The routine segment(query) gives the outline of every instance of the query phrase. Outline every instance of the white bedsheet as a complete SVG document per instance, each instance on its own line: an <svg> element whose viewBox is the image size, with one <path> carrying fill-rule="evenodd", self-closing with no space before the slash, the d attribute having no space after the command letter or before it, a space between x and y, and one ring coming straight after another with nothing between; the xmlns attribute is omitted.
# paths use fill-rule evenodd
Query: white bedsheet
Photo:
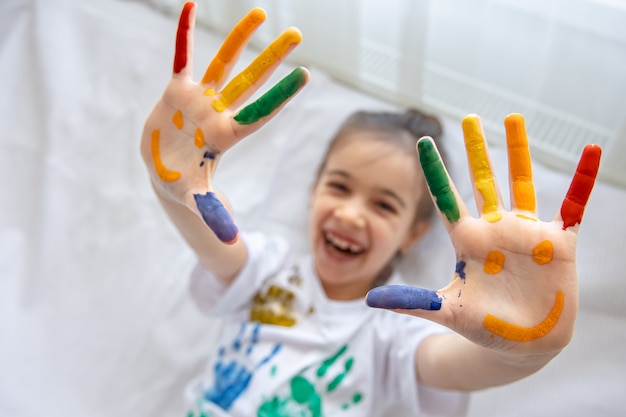
<svg viewBox="0 0 626 417"><path fill-rule="evenodd" d="M0 10L0 416L182 416L183 384L201 369L217 325L195 312L186 293L187 276L194 259L156 202L138 151L143 123L170 76L176 20L142 3L111 0L2 0ZM576 335L570 346L541 372L517 383L473 395L470 416L623 416L626 387L626 294L626 244L626 191L600 182L594 191L581 229L578 251L581 305ZM224 156L215 180L233 202L239 226L287 234L301 251L306 249L304 213L310 178L328 139L344 116L359 108L384 109L392 106L346 88L312 68L312 83L272 122ZM403 265L421 286L442 287L453 271L454 255L439 223L416 249L414 260ZM571 176L534 164L541 218L550 219L559 207ZM452 174L467 201L471 200L459 121L445 119L446 137L453 163ZM196 38L195 69L199 78L219 45L221 39L199 29ZM507 176L504 150L491 150L504 188Z"/></svg>

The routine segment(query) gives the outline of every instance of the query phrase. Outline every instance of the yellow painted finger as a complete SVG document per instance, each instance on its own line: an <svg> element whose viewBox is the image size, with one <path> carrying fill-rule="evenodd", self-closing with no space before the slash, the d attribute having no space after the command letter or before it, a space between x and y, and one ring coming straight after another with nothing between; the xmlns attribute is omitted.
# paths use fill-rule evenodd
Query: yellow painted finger
<svg viewBox="0 0 626 417"><path fill-rule="evenodd" d="M278 62L296 45L301 41L302 37L300 32L294 28L286 30L267 47L250 65L228 83L220 93L220 97L212 102L212 106L216 111L221 112L227 108L247 90L252 86L270 69Z"/></svg>
<svg viewBox="0 0 626 417"><path fill-rule="evenodd" d="M474 178L475 187L482 197L483 201L482 213L488 221L495 222L501 219L501 215L498 210L498 199L495 180L493 176L487 152L484 136L480 122L480 118L476 115L468 115L462 120L462 125L469 165Z"/></svg>
<svg viewBox="0 0 626 417"><path fill-rule="evenodd" d="M231 31L222 44L219 50L208 67L201 81L202 84L215 83L219 83L225 75L225 69L241 51L245 46L252 35L261 24L265 21L266 17L265 11L260 8L254 8L243 18L239 21Z"/></svg>
<svg viewBox="0 0 626 417"><path fill-rule="evenodd" d="M536 200L533 180L531 159L524 119L521 114L511 114L505 118L504 122L505 126L507 142L511 187L512 199L512 205L517 209L535 213L536 211Z"/></svg>

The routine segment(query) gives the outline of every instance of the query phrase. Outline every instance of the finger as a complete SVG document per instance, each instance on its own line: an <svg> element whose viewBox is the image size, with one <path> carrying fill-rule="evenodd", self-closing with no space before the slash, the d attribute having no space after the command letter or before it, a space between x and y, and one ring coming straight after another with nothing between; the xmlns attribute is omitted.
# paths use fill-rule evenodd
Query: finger
<svg viewBox="0 0 626 417"><path fill-rule="evenodd" d="M180 15L179 20L176 38L175 53L173 68L174 74L179 74L183 76L192 77L193 36L196 8L196 4L192 2L187 2L184 5Z"/></svg>
<svg viewBox="0 0 626 417"><path fill-rule="evenodd" d="M264 10L260 8L254 8L243 18L239 21L231 31L223 43L218 52L209 65L201 81L203 85L211 83L215 85L215 88L219 88L223 82L229 75L237 61L239 56L258 27L265 21L266 15Z"/></svg>
<svg viewBox="0 0 626 417"><path fill-rule="evenodd" d="M475 115L468 115L463 119L462 123L469 166L473 179L477 206L483 217L491 222L495 222L501 219L502 215L499 211L500 203L500 198L495 179L493 175L488 153L486 142L479 116ZM479 206L482 202L482 208Z"/></svg>
<svg viewBox="0 0 626 417"><path fill-rule="evenodd" d="M231 215L221 202L213 192L208 192L205 194L194 194L196 205L203 219L209 228L213 231L220 241L229 244L236 242L238 235L238 229L233 220Z"/></svg>
<svg viewBox="0 0 626 417"><path fill-rule="evenodd" d="M429 310L441 310L442 298L434 291L426 289L402 285L385 285L373 289L369 291L366 297L366 302L368 306L377 308L392 309L401 309L412 310L416 309Z"/></svg>
<svg viewBox="0 0 626 417"><path fill-rule="evenodd" d="M536 214L536 200L532 170L532 166L527 136L524 119L521 114L511 114L506 117L504 121L507 143L510 179L511 199L511 208Z"/></svg>
<svg viewBox="0 0 626 417"><path fill-rule="evenodd" d="M307 82L309 77L308 71L303 68L296 68L256 101L243 108L234 118L240 125L248 125L256 123L261 119L275 114L287 101L301 90Z"/></svg>
<svg viewBox="0 0 626 417"><path fill-rule="evenodd" d="M448 174L434 143L432 139L428 137L424 137L419 140L417 144L417 150L419 154L420 163L432 198L442 218L447 227L456 222L462 217L468 215L467 209L458 194Z"/></svg>
<svg viewBox="0 0 626 417"><path fill-rule="evenodd" d="M302 38L300 31L294 28L289 28L278 37L246 68L228 83L220 93L220 97L212 102L212 106L216 111L221 112L232 105L235 106L240 102L244 101L253 94L256 90L272 73L293 48L299 44Z"/></svg>
<svg viewBox="0 0 626 417"><path fill-rule="evenodd" d="M560 215L563 222L563 230L580 223L582 219L584 211L592 190L593 189L599 168L602 150L599 146L594 144L585 146L568 191L563 201L560 211Z"/></svg>

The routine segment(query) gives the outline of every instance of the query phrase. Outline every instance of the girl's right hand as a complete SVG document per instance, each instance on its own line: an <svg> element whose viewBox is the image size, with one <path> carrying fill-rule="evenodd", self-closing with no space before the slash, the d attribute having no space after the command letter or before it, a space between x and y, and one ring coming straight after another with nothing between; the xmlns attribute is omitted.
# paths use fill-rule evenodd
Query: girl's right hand
<svg viewBox="0 0 626 417"><path fill-rule="evenodd" d="M297 68L256 101L239 110L240 106L265 82L282 61L301 41L301 34L296 28L289 28L278 37L246 68L226 84L226 82L241 53L252 35L265 18L263 9L253 9L235 26L224 42L199 82L194 82L192 74L192 47L196 5L189 1L183 6L178 26L172 79L146 121L141 143L141 154L148 168L154 188L160 197L183 204L202 219L222 242L231 243L237 240L238 230L230 214L212 188L211 178L222 153L269 121L307 83L309 76L307 69Z"/></svg>

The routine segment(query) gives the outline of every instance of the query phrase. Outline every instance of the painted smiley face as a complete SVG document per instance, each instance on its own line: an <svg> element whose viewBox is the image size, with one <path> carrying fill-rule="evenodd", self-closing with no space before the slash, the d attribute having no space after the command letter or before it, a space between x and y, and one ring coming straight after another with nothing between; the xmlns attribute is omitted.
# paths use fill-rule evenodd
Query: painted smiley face
<svg viewBox="0 0 626 417"><path fill-rule="evenodd" d="M536 325L531 327L523 327L503 320L491 314L487 314L483 321L483 326L493 334L511 341L528 342L546 335L555 327L562 312L564 305L564 293L560 290L556 292L555 300L551 309L545 319ZM532 255L534 262L540 265L544 265L548 264L552 261L554 249L551 241L545 240L536 245L533 250ZM505 256L502 252L496 251L492 251L487 254L484 263L484 272L491 275L495 275L503 269L505 261Z"/></svg>

